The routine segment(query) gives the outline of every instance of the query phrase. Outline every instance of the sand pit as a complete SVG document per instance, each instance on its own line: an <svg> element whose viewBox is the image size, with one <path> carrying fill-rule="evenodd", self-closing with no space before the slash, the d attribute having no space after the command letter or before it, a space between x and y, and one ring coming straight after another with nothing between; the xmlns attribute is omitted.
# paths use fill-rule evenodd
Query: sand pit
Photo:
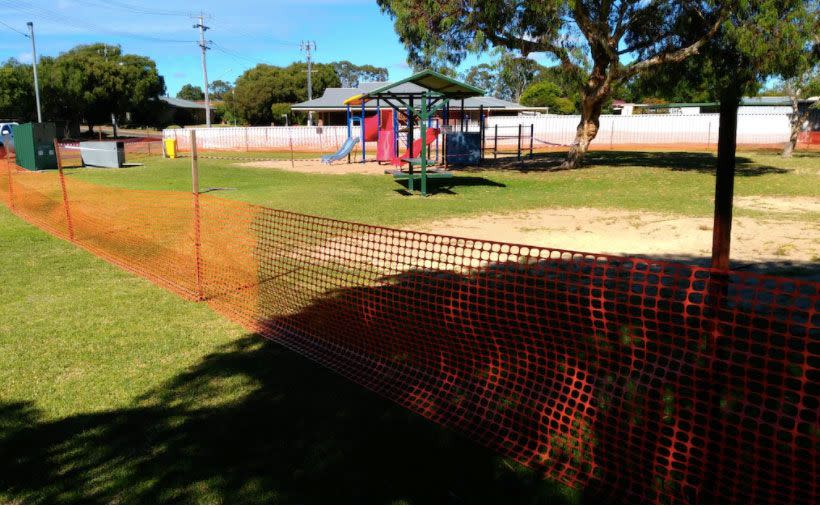
<svg viewBox="0 0 820 508"><path fill-rule="evenodd" d="M263 160L249 162L237 163L236 166L260 168L272 168L305 173L326 174L358 174L381 175L385 174L385 170L395 170L397 168L388 163L380 164L376 162L356 163L348 164L342 160L329 165L323 164L318 160L295 160L292 167L290 160Z"/></svg>
<svg viewBox="0 0 820 508"><path fill-rule="evenodd" d="M509 214L490 214L467 218L456 218L410 227L420 231L549 247L586 252L689 260L711 257L712 223L711 218L696 218L652 213L581 208L577 209L545 209ZM733 229L732 256L735 261L749 263L817 263L820 258L820 224L796 220L764 220L741 217L735 219Z"/></svg>

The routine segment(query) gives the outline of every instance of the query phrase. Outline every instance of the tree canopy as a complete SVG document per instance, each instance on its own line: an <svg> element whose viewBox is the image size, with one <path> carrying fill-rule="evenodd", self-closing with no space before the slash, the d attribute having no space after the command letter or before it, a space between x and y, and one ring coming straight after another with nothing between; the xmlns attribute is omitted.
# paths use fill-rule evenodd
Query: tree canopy
<svg viewBox="0 0 820 508"><path fill-rule="evenodd" d="M580 164L589 144L597 133L601 110L619 84L655 67L684 60L697 52L714 34L735 3L685 2L672 1L644 2L636 0L526 0L511 2L488 0L377 0L381 8L395 19L395 29L407 49L412 62L445 61L455 66L470 52L482 52L494 47L503 47L524 57L540 51L552 57L569 73L582 76L581 94L581 119L565 166L574 167Z"/></svg>
<svg viewBox="0 0 820 508"><path fill-rule="evenodd" d="M211 82L209 86L209 92L211 97L217 100L224 100L226 94L230 93L234 86L230 83L222 80L216 80Z"/></svg>
<svg viewBox="0 0 820 508"><path fill-rule="evenodd" d="M225 97L228 106L242 122L254 125L262 125L282 121L281 117L274 118L273 104L291 104L307 100L307 64L299 62L285 67L281 67L264 64L259 64L243 73L237 80L233 93ZM312 84L314 97L320 96L327 87L338 87L342 84L332 64L313 64Z"/></svg>
<svg viewBox="0 0 820 508"><path fill-rule="evenodd" d="M33 84L32 69L30 65L23 64L14 59L9 59L0 68L0 118L7 119L30 119L35 111L35 98L33 92Z"/></svg>
<svg viewBox="0 0 820 508"><path fill-rule="evenodd" d="M342 87L356 88L362 82L388 81L389 76L388 70L382 67L378 67L371 65L363 65L359 66L347 61L339 61L331 64L339 78Z"/></svg>
<svg viewBox="0 0 820 508"><path fill-rule="evenodd" d="M531 106L549 106L551 112L562 114L571 114L577 112L580 99L581 80L579 74L570 72L560 66L545 67L530 58L518 57L515 53L498 47L492 54L495 58L489 62L482 63L472 67L462 74L462 80L483 90L489 95Z"/></svg>
<svg viewBox="0 0 820 508"><path fill-rule="evenodd" d="M38 72L40 76L42 107L45 120L61 120L79 124L84 121L91 126L110 122L112 112L120 119L124 119L126 112L140 117L157 106L157 98L165 92L164 79L158 74L155 62L148 57L123 53L120 46L98 43L78 46L56 57L42 57L38 63ZM24 121L36 120L32 66L11 60L4 64L0 73L0 115Z"/></svg>
<svg viewBox="0 0 820 508"><path fill-rule="evenodd" d="M549 107L549 112L556 114L571 114L575 112L576 108L574 103L569 99L562 96L562 90L553 82L544 80L534 83L525 90L521 97L521 104L526 106L545 107Z"/></svg>
<svg viewBox="0 0 820 508"><path fill-rule="evenodd" d="M184 84L181 88L176 97L180 99L188 100L193 101L201 101L205 99L205 95L203 90L200 86L196 86L191 84Z"/></svg>

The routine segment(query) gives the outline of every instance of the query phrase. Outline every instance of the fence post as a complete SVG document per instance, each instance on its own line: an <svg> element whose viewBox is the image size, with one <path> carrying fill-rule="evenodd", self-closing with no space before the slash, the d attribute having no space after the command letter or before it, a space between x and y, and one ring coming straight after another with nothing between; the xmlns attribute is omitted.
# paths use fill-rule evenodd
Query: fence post
<svg viewBox="0 0 820 508"><path fill-rule="evenodd" d="M494 128L494 147L493 151L494 155L494 159L497 159L498 149L498 125L497 122Z"/></svg>
<svg viewBox="0 0 820 508"><path fill-rule="evenodd" d="M10 159L11 157L10 140L9 136L6 136L4 145L5 149L5 156L8 178L8 183L9 205L11 210L15 210L14 201L14 194L12 176L12 169Z"/></svg>
<svg viewBox="0 0 820 508"><path fill-rule="evenodd" d="M249 150L249 141L248 137L249 127L245 127L244 130L245 150L247 153Z"/></svg>
<svg viewBox="0 0 820 508"><path fill-rule="evenodd" d="M196 282L196 287L197 299L200 301L204 299L202 284L201 251L201 236L200 213L199 189L198 161L196 135L196 131L192 129L190 133L191 163L192 178L193 210L194 215L193 219L194 235Z"/></svg>
<svg viewBox="0 0 820 508"><path fill-rule="evenodd" d="M291 130L289 127L289 142L290 152L291 166L293 169L294 165L294 159L293 142Z"/></svg>
<svg viewBox="0 0 820 508"><path fill-rule="evenodd" d="M519 123L518 126L517 147L517 158L519 161L522 159L521 152L521 144L522 128L522 124Z"/></svg>
<svg viewBox="0 0 820 508"><path fill-rule="evenodd" d="M712 121L708 122L707 138L706 151L709 151L711 138L711 122Z"/></svg>
<svg viewBox="0 0 820 508"><path fill-rule="evenodd" d="M61 188L65 215L69 240L74 241L74 232L73 225L67 194L66 184L62 165L61 152L59 146L59 141L55 138L53 141L57 163L58 172Z"/></svg>
<svg viewBox="0 0 820 508"><path fill-rule="evenodd" d="M529 154L529 158L532 159L533 157L533 150L534 130L534 124L530 124L530 133Z"/></svg>
<svg viewBox="0 0 820 508"><path fill-rule="evenodd" d="M614 122L615 124L614 118L611 122L610 141L610 148L611 152L613 150L614 136Z"/></svg>

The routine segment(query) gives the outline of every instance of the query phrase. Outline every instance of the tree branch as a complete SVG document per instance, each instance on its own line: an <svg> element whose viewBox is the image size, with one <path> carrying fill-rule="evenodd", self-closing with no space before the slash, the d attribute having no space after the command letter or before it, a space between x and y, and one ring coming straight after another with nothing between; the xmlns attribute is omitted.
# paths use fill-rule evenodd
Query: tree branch
<svg viewBox="0 0 820 508"><path fill-rule="evenodd" d="M631 15L626 14L631 8L633 4L626 0L622 0L619 6L617 23L613 32L613 39L616 41L620 41L629 26L631 26ZM628 22L624 23L625 19Z"/></svg>
<svg viewBox="0 0 820 508"><path fill-rule="evenodd" d="M631 65L621 72L619 78L621 80L629 78L650 68L661 64L679 62L684 60L691 55L697 54L710 38L715 35L726 16L726 12L724 11L706 33L699 39L690 45L673 51L661 53Z"/></svg>
<svg viewBox="0 0 820 508"><path fill-rule="evenodd" d="M545 52L553 54L566 68L570 68L577 69L578 67L572 60L567 49L559 45L543 40L535 41L506 34L492 34L487 34L487 38L495 45L501 45L510 48L518 48L525 54L536 52Z"/></svg>

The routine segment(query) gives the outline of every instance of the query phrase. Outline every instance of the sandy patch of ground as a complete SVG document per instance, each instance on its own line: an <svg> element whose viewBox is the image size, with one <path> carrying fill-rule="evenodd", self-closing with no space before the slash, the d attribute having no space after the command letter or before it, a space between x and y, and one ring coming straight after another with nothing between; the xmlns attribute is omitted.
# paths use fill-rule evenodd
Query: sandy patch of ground
<svg viewBox="0 0 820 508"><path fill-rule="evenodd" d="M711 257L712 223L711 218L698 218L650 213L581 208L577 209L545 209L509 214L490 214L467 218L456 218L418 225L410 229L434 233L515 243L594 253L655 257L676 259L707 258ZM764 220L741 217L736 218L733 225L732 256L734 260L752 263L767 262L817 262L820 257L820 224L793 220Z"/></svg>
<svg viewBox="0 0 820 508"><path fill-rule="evenodd" d="M360 174L381 175L385 174L385 170L395 170L396 168L390 164L380 164L376 162L356 163L349 164L345 161L338 161L332 164L323 164L318 160L295 160L292 167L290 160L263 160L259 161L237 163L236 165L244 167L267 168L272 168L305 173L330 174Z"/></svg>
<svg viewBox="0 0 820 508"><path fill-rule="evenodd" d="M787 197L783 196L779 197L749 196L740 197L736 196L733 201L734 207L752 210L777 213L820 213L820 197Z"/></svg>

